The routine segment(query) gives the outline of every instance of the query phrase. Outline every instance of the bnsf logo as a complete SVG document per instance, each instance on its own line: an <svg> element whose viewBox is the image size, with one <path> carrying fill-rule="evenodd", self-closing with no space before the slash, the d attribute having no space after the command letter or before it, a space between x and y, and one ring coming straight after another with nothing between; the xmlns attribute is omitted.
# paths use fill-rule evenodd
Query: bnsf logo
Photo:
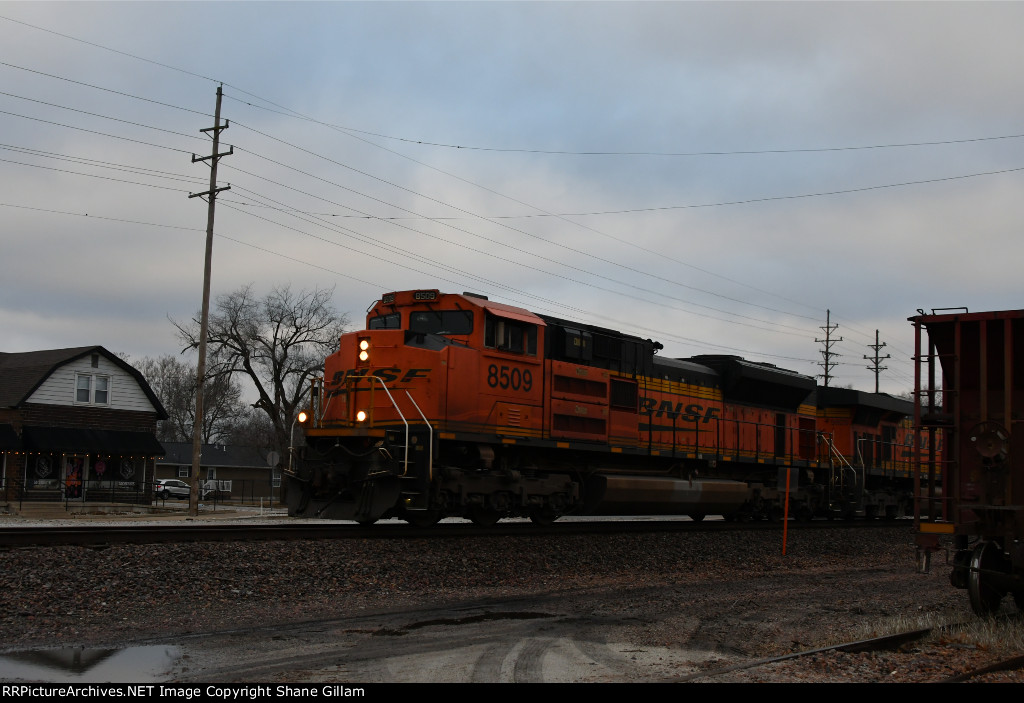
<svg viewBox="0 0 1024 703"><path fill-rule="evenodd" d="M350 369L346 371L337 371L331 379L330 385L338 385L343 384L350 379L357 381L367 376L377 376L386 383L407 383L416 379L427 378L432 370L428 368L412 368L406 371L396 367L379 369Z"/></svg>
<svg viewBox="0 0 1024 703"><path fill-rule="evenodd" d="M708 423L714 419L718 419L719 408L711 407L705 408L698 404L689 404L684 407L682 401L673 406L670 400L663 400L659 406L656 399L643 396L640 400L642 414L652 415L656 417L666 416L672 419L680 419L684 421Z"/></svg>

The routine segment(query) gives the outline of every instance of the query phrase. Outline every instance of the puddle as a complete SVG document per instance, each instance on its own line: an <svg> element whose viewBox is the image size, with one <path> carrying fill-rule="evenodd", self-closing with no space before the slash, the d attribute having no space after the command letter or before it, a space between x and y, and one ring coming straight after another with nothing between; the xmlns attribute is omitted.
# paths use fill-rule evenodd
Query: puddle
<svg viewBox="0 0 1024 703"><path fill-rule="evenodd" d="M28 681L52 683L147 683L165 680L170 668L181 654L180 648L166 645L152 645L113 649L92 649L83 647L27 650L0 655L0 681Z"/></svg>

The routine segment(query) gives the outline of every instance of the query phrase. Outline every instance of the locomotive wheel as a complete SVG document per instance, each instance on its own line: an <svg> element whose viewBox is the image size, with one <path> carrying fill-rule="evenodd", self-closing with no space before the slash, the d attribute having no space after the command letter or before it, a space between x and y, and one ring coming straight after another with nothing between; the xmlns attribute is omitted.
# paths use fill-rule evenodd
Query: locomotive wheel
<svg viewBox="0 0 1024 703"><path fill-rule="evenodd" d="M794 519L801 522L808 522L813 520L813 511L807 505L799 504L794 507L793 513Z"/></svg>
<svg viewBox="0 0 1024 703"><path fill-rule="evenodd" d="M416 527L421 528L431 527L439 522L442 516L439 510L427 510L425 511L407 511L403 514L402 518L410 524Z"/></svg>
<svg viewBox="0 0 1024 703"><path fill-rule="evenodd" d="M529 516L530 521L539 526L545 527L551 525L558 519L559 515L551 510L538 509L530 511Z"/></svg>
<svg viewBox="0 0 1024 703"><path fill-rule="evenodd" d="M476 506L472 506L468 513L468 517L475 525L483 527L490 527L497 523L502 518L501 514L493 510Z"/></svg>
<svg viewBox="0 0 1024 703"><path fill-rule="evenodd" d="M995 577L992 572L999 568L1001 560L996 546L990 542L982 542L975 547L971 555L968 577L968 590L970 602L973 611L980 616L990 615L997 611L1004 592L992 584Z"/></svg>

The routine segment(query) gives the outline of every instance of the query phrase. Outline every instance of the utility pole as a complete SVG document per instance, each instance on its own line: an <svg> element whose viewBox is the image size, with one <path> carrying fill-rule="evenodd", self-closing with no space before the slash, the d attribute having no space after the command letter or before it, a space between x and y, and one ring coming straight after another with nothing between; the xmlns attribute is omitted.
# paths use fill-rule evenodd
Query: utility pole
<svg viewBox="0 0 1024 703"><path fill-rule="evenodd" d="M821 352L823 356L824 361L818 364L824 368L824 374L820 374L824 379L824 387L828 388L831 375L830 371L835 365L831 358L841 355L831 351L832 345L840 341L844 341L842 337L832 339L831 334L839 325L830 325L830 310L827 310L827 318L825 327L821 327L825 332L825 339L816 339L815 343L824 343L825 347Z"/></svg>
<svg viewBox="0 0 1024 703"><path fill-rule="evenodd" d="M874 372L875 376L875 393L879 392L879 372L888 368L880 365L881 361L892 357L888 353L883 357L879 356L879 350L887 345L884 343L879 343L879 332L876 328L876 337L874 345L866 345L874 350L875 354L873 358L866 355L862 358L873 362L873 366L868 366L867 369Z"/></svg>
<svg viewBox="0 0 1024 703"><path fill-rule="evenodd" d="M200 193L190 193L189 198L208 196L208 220L207 224L199 354L197 370L196 402L193 435L193 448L189 515L194 516L198 515L199 498L200 463L202 440L204 390L206 370L206 344L207 340L213 234L216 194L221 191L230 189L230 185L217 188L217 167L219 158L233 154L233 145L228 153L218 153L220 131L228 128L228 121L221 127L220 120L222 97L222 86L218 86L216 95L215 124L213 128L205 128L199 131L206 133L212 132L212 155L203 157L192 156L192 163L210 160L210 190Z"/></svg>

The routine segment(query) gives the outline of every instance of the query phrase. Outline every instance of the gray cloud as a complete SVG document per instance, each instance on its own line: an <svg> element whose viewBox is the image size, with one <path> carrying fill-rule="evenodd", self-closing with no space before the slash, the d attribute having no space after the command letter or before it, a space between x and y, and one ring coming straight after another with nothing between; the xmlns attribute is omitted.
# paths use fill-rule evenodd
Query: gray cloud
<svg viewBox="0 0 1024 703"><path fill-rule="evenodd" d="M245 285L336 286L336 305L356 319L383 291L417 287L478 291L496 299L660 339L674 355L727 351L816 374L826 308L842 337L838 382L873 387L863 358L878 328L894 354L883 388L909 389L911 329L906 320L919 307L1020 308L1020 184L1024 139L1008 139L884 149L805 150L963 140L1017 134L1021 112L1022 4L1000 3L0 3L4 93L0 98L3 257L0 261L0 318L6 351L100 343L136 357L179 351L168 316L183 320L199 308L206 207L187 193L205 190L209 171L190 156L208 153L216 80L225 82L226 142L237 146L220 173L232 186L218 205L213 280L215 295ZM546 154L542 151L765 152L790 152L688 156ZM451 150L418 141L487 148Z"/></svg>

